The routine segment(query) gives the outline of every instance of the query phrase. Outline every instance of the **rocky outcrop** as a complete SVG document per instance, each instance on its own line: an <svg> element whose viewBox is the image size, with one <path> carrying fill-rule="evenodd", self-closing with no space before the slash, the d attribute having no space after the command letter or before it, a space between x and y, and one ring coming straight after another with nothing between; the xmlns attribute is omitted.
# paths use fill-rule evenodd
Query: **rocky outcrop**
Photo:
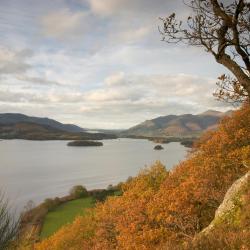
<svg viewBox="0 0 250 250"><path fill-rule="evenodd" d="M200 234L200 235L205 234L209 234L214 228L218 227L223 224L235 226L240 222L241 216L241 211L245 204L245 200L244 197L249 190L250 188L250 171L248 171L244 176L234 182L232 186L230 187L225 196L223 201L216 211L214 219L210 224L210 225L203 230Z"/></svg>

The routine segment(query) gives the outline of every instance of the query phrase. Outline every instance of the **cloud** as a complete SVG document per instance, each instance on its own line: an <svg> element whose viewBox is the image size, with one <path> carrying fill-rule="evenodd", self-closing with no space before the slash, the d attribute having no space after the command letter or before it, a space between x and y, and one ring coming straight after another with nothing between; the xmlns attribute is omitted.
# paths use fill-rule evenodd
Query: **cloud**
<svg viewBox="0 0 250 250"><path fill-rule="evenodd" d="M131 27L131 25L126 25L128 26L123 26L119 28L117 28L117 31L114 35L113 32L110 36L110 40L115 42L116 43L124 43L128 44L137 42L142 40L145 39L150 36L153 30L152 26L151 25L147 26L139 26L138 24L138 27Z"/></svg>
<svg viewBox="0 0 250 250"><path fill-rule="evenodd" d="M214 100L212 94L214 90L216 79L185 74L171 75L125 75L122 71L111 75L104 80L105 85L98 89L85 93L85 99L91 102L120 104L124 103L126 106L129 101L131 105L136 104L145 105L147 108L151 106L158 107L167 107L167 104L171 102L178 102L184 106L188 103L198 108L204 108L207 106L212 107L218 105L218 102Z"/></svg>
<svg viewBox="0 0 250 250"><path fill-rule="evenodd" d="M26 49L17 51L13 50L3 47L1 47L0 50L0 74L14 74L23 73L27 71L31 66L26 61L28 58L32 56L33 52L30 50Z"/></svg>
<svg viewBox="0 0 250 250"><path fill-rule="evenodd" d="M94 13L105 15L107 15L111 14L116 10L121 8L124 3L124 1L122 0L108 0L104 1L96 0L89 0L89 2L91 9Z"/></svg>
<svg viewBox="0 0 250 250"><path fill-rule="evenodd" d="M32 105L37 104L44 103L44 104L48 102L48 98L45 97L40 94L36 94L27 92L14 91L9 89L5 89L1 90L0 88L0 102L2 103L6 103L10 104L15 103L31 103Z"/></svg>
<svg viewBox="0 0 250 250"><path fill-rule="evenodd" d="M34 105L40 105L41 109L51 113L51 107L57 107L54 114L67 112L77 119L79 116L79 124L85 127L99 127L108 128L108 124L114 128L120 128L129 127L145 120L154 118L161 115L191 113L196 113L204 111L209 108L221 110L225 110L228 106L214 100L212 94L214 87L215 79L186 74L170 75L132 75L121 72L115 72L104 79L103 84L98 88L90 90L59 89L56 87L47 91L35 90L30 89L26 90L19 89L12 91L6 87L0 91L0 102L5 105L15 103L19 106L26 104L25 110L34 110Z"/></svg>
<svg viewBox="0 0 250 250"><path fill-rule="evenodd" d="M106 85L111 85L122 84L124 81L124 76L125 76L124 72L119 72L115 73L107 77L106 77L104 81Z"/></svg>
<svg viewBox="0 0 250 250"><path fill-rule="evenodd" d="M32 77L25 75L19 75L21 76L17 76L16 79L24 82L28 82L32 84L37 84L45 86L53 86L53 85L57 86L61 86L62 84L58 82L49 80L45 78L39 77Z"/></svg>
<svg viewBox="0 0 250 250"><path fill-rule="evenodd" d="M42 31L45 36L56 38L65 38L68 36L76 36L81 34L84 27L85 27L85 23L84 21L87 16L87 12L81 11L74 12L66 8L58 11L54 11L49 13L41 18Z"/></svg>
<svg viewBox="0 0 250 250"><path fill-rule="evenodd" d="M168 0L169 1L163 0L158 0L154 1L150 0L104 0L106 1L100 0L88 0L91 10L95 13L101 15L113 15L132 12L147 13L147 15L151 15L149 14L152 13L158 12L158 14L162 12L162 10L175 9L183 4L182 1L178 0L174 1Z"/></svg>
<svg viewBox="0 0 250 250"><path fill-rule="evenodd" d="M175 9L182 17L186 11L185 5L183 4L182 0L173 1L159 0L154 1L150 0L87 0L89 4L89 11L96 20L96 25L91 30L92 34L99 38L105 44L133 44L137 42L144 42L146 41L152 43L156 38L158 31L159 17L171 14ZM86 0L78 0L79 1L86 5Z"/></svg>

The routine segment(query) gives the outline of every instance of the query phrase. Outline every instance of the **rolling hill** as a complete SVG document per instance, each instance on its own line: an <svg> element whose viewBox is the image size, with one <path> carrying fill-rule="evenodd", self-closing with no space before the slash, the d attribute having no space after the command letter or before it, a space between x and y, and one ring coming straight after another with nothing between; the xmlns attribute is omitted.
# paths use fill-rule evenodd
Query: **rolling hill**
<svg viewBox="0 0 250 250"><path fill-rule="evenodd" d="M64 124L52 119L48 118L44 118L28 116L23 114L17 113L4 113L0 114L0 125L12 125L20 123L29 123L41 125L48 126L51 128L73 133L81 132L85 131L84 129L76 125L72 124Z"/></svg>
<svg viewBox="0 0 250 250"><path fill-rule="evenodd" d="M64 124L52 119L46 118L32 117L21 114L10 113L0 114L0 139L16 139L39 140L92 140L113 139L117 137L113 134L97 133L88 133L82 128L72 124Z"/></svg>
<svg viewBox="0 0 250 250"><path fill-rule="evenodd" d="M171 136L180 137L194 137L198 136L203 132L207 130L215 129L219 121L222 117L231 113L231 111L225 112L225 113L213 110L209 110L205 112L197 115L188 114L178 115L170 115L158 117L154 119L145 121L122 132L121 134L124 136L134 136L157 137L167 137Z"/></svg>

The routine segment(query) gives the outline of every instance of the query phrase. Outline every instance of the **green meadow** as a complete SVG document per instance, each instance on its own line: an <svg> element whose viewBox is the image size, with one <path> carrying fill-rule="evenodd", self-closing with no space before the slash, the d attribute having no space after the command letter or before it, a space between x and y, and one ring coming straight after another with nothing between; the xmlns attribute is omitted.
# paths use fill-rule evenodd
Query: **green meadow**
<svg viewBox="0 0 250 250"><path fill-rule="evenodd" d="M84 215L84 214L88 208L92 207L94 204L94 200L91 196L86 198L82 198L75 200L67 202L66 203L59 206L55 209L47 214L45 218L41 233L40 235L41 239L47 238L59 229L66 224L70 223L74 220L76 216L80 215Z"/></svg>

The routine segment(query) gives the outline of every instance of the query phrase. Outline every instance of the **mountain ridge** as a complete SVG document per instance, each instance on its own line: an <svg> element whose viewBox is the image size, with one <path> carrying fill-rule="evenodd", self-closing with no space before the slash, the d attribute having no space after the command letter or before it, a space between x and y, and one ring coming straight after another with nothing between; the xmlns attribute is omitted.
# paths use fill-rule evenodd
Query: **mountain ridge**
<svg viewBox="0 0 250 250"><path fill-rule="evenodd" d="M45 117L43 117L29 116L24 114L18 113L0 113L0 124L5 125L12 125L20 123L29 123L43 125L48 126L52 128L67 132L74 133L83 132L86 130L74 124L65 124L53 119Z"/></svg>
<svg viewBox="0 0 250 250"><path fill-rule="evenodd" d="M131 136L166 137L171 136L182 137L190 137L199 136L203 132L207 130L212 130L216 128L218 123L220 119L227 115L230 115L231 111L222 112L214 110L208 110L202 113L194 115L192 114L174 115L160 116L150 120L145 120L145 121L134 126L120 133L125 136Z"/></svg>

